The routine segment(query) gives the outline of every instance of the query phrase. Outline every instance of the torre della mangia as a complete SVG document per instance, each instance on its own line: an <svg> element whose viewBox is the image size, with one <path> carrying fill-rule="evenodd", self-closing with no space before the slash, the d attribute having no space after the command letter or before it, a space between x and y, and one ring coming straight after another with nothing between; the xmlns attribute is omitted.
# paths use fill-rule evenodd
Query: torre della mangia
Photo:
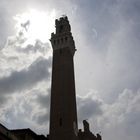
<svg viewBox="0 0 140 140"><path fill-rule="evenodd" d="M83 120L83 122L84 130L78 129L77 110L76 103L76 99L74 73L74 65L73 58L76 50L75 48L75 44L72 36L71 29L68 19L65 15L59 19L56 19L55 22L56 32L51 34L51 38L50 40L52 45L53 51L52 77L51 86L51 95L50 116L50 126L49 133L46 138L44 135L39 135L34 132L29 128L17 129L9 129L0 123L0 140L102 140L101 136L98 134L94 135L90 130L89 127L89 123L85 120Z"/></svg>
<svg viewBox="0 0 140 140"><path fill-rule="evenodd" d="M90 131L89 127L89 123L85 120L83 122L84 130L78 130L77 110L76 103L75 83L74 70L74 65L73 58L76 50L75 48L75 44L71 31L71 27L68 20L67 16L64 16L59 19L56 19L55 22L56 32L51 34L51 38L50 40L52 45L53 51L52 75L51 88L51 94L50 115L50 128L48 138L50 140L100 140L102 139L100 135L99 134L95 135Z"/></svg>

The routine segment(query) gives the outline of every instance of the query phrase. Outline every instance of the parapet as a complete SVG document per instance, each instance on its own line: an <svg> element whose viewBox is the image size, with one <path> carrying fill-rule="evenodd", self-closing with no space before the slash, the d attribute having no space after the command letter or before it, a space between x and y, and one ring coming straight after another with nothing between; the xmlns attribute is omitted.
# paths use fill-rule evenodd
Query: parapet
<svg viewBox="0 0 140 140"><path fill-rule="evenodd" d="M71 31L71 29L68 18L66 17L68 16L64 16L60 17L60 18L55 20L56 31L56 35L57 34L70 33Z"/></svg>
<svg viewBox="0 0 140 140"><path fill-rule="evenodd" d="M58 19L55 20L55 24L56 26L61 24L64 23L69 23L68 19L66 15L64 15Z"/></svg>
<svg viewBox="0 0 140 140"><path fill-rule="evenodd" d="M83 120L84 131L87 132L89 132L90 131L89 124L86 120Z"/></svg>
<svg viewBox="0 0 140 140"><path fill-rule="evenodd" d="M100 134L98 132L95 136L90 130L89 127L89 123L85 120L83 120L83 124L84 130L83 132L80 128L78 134L79 140L102 140L102 138Z"/></svg>

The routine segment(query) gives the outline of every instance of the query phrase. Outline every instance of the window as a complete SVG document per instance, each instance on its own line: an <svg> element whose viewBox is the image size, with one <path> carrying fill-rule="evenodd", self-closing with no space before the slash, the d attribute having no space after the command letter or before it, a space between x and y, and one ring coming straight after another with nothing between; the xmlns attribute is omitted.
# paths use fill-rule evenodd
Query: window
<svg viewBox="0 0 140 140"><path fill-rule="evenodd" d="M65 37L65 41L69 40L67 39L69 38Z"/></svg>
<svg viewBox="0 0 140 140"><path fill-rule="evenodd" d="M59 50L60 54L62 54L62 49Z"/></svg>
<svg viewBox="0 0 140 140"><path fill-rule="evenodd" d="M62 118L60 118L59 121L59 125L61 128L62 124Z"/></svg>
<svg viewBox="0 0 140 140"><path fill-rule="evenodd" d="M56 42L54 39L54 46Z"/></svg>
<svg viewBox="0 0 140 140"><path fill-rule="evenodd" d="M60 34L63 30L63 26L62 24L59 28L59 32Z"/></svg>
<svg viewBox="0 0 140 140"><path fill-rule="evenodd" d="M57 41L58 45L59 43L59 38Z"/></svg>
<svg viewBox="0 0 140 140"><path fill-rule="evenodd" d="M61 38L61 43L63 43L63 38Z"/></svg>

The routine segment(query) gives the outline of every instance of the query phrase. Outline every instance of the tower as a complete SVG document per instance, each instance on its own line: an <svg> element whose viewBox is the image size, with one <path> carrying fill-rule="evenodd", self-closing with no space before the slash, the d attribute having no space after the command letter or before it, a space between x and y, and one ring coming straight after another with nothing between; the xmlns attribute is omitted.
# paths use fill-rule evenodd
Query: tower
<svg viewBox="0 0 140 140"><path fill-rule="evenodd" d="M52 45L53 51L53 57L52 74L51 95L50 116L50 134L49 139L52 140L75 140L78 138L77 119L76 99L75 90L74 70L74 66L73 59L75 51L75 44L72 36L71 29L68 19L66 16L65 16L55 20L56 32L51 34L51 38L50 40Z"/></svg>

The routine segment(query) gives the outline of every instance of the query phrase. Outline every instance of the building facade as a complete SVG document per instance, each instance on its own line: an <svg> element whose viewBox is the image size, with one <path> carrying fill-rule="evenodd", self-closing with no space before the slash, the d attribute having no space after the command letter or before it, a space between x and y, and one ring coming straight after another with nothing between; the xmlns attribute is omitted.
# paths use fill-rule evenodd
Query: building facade
<svg viewBox="0 0 140 140"><path fill-rule="evenodd" d="M18 139L11 131L1 124L0 125L0 140L18 140Z"/></svg>
<svg viewBox="0 0 140 140"><path fill-rule="evenodd" d="M28 128L24 129L20 129L10 130L1 124L0 125L0 140L49 140L43 135L39 135L34 132L30 129Z"/></svg>

